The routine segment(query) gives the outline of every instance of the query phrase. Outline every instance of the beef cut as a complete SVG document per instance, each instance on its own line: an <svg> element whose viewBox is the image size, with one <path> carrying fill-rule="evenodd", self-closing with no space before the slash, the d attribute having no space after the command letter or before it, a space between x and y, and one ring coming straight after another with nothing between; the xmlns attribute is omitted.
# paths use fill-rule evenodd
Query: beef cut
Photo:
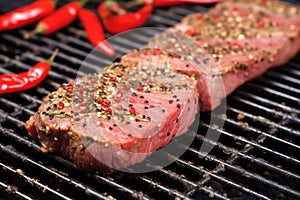
<svg viewBox="0 0 300 200"><path fill-rule="evenodd" d="M65 84L57 90L46 97L36 114L27 121L26 126L31 136L39 141L46 150L53 152L60 152L73 160L80 167L86 170L93 170L105 172L110 172L116 169L122 169L143 161L149 155L154 151L168 144L172 139L184 133L194 120L199 108L203 111L210 111L219 105L222 99L231 93L239 86L247 81L260 75L270 68L283 64L297 53L300 48L300 9L276 1L248 0L233 0L220 3L205 14L197 13L186 17L178 24L164 32L153 37L145 47L139 50L135 50L123 56L120 62L106 68L103 72L79 78L73 83Z"/></svg>
<svg viewBox="0 0 300 200"><path fill-rule="evenodd" d="M218 106L223 98L231 93L239 86L247 81L259 76L269 69L283 64L298 53L300 46L300 9L295 7L288 6L277 1L245 0L236 0L234 1L225 1L219 4L208 12L204 14L198 13L185 17L181 22L168 30L164 33L156 36L150 41L150 46L155 48L168 49L175 51L179 54L187 55L186 51L182 53L178 49L178 40L174 40L170 33L175 32L185 36L196 43L197 47L190 48L190 41L187 45L181 44L181 49L190 49L191 60L197 59L197 51L203 49L207 52L208 56L201 56L206 59L209 56L214 65L201 62L196 63L201 75L198 80L198 86L200 105L201 111L209 111ZM212 70L212 66L216 69Z"/></svg>
<svg viewBox="0 0 300 200"><path fill-rule="evenodd" d="M53 152L60 152L73 160L77 165L86 170L96 170L104 172L109 172L114 169L122 169L142 161L152 152L168 144L171 139L184 133L194 120L195 115L198 111L198 99L195 91L196 81L184 75L173 72L167 60L153 65L122 65L117 63L105 69L103 73L89 75L78 79L73 83L65 84L56 91L48 95L44 100L37 113L27 121L26 126L31 136L39 140L43 147Z"/></svg>

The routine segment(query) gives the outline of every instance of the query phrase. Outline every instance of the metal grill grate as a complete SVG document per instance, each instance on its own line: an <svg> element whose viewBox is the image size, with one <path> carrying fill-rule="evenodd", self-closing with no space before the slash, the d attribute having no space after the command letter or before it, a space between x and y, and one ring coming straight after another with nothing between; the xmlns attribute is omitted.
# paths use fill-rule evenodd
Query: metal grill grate
<svg viewBox="0 0 300 200"><path fill-rule="evenodd" d="M12 199L159 199L291 199L300 198L300 81L300 55L281 67L267 72L263 76L240 87L235 93L228 97L227 116L213 116L225 119L225 127L221 129L209 125L208 120L211 117L207 114L201 114L201 123L198 134L188 151L175 162L163 169L154 172L143 174L130 174L117 172L110 175L94 174L87 174L79 170L70 161L55 154L44 154L40 152L40 146L27 136L27 132L24 127L24 123L37 109L43 97L63 83L73 80L82 61L92 48L86 39L79 23L75 23L71 26L49 37L34 36L29 42L21 39L24 32L29 30L33 27L0 34L0 73L18 73L25 70L38 61L49 57L54 48L60 48L60 52L47 79L40 84L37 88L24 92L0 96L0 197ZM178 22L183 16L195 12L205 12L207 8L200 6L183 6L164 9L157 9L145 26L168 27ZM221 137L211 153L204 158L199 158L199 147L203 142L214 143L203 136L208 128L221 133ZM140 44L130 43L127 37L113 44L119 54L126 52L128 47L136 47ZM143 44L153 33L146 33L132 36ZM104 66L110 63L104 58L93 58L101 61ZM241 120L236 119L239 113L246 117ZM94 9L97 3L91 2L89 6ZM90 64L91 69L98 67Z"/></svg>

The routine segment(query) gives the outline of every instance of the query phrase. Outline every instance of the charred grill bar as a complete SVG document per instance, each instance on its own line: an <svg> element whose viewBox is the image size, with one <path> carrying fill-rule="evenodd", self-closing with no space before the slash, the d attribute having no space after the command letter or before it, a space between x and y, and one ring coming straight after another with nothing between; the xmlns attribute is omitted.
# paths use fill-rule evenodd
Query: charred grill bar
<svg viewBox="0 0 300 200"><path fill-rule="evenodd" d="M39 144L30 139L24 127L24 123L37 109L43 97L63 83L73 80L77 75L77 71L86 55L92 48L87 41L80 23L74 23L72 27L67 28L49 37L34 36L29 42L22 39L22 34L33 27L28 27L16 31L0 33L0 73L16 73L26 70L37 61L49 57L55 47L60 48L60 52L47 79L34 89L24 92L0 96L0 197L18 199L72 199L76 198L85 199L175 199L283 199L295 199L300 198L300 105L299 99L300 93L300 56L296 57L283 66L269 71L262 76L244 85L228 97L227 116L211 116L225 119L225 125L223 129L209 125L210 114L201 114L201 122L197 136L189 149L177 161L163 169L151 173L141 174L114 173L110 175L94 174L88 174L79 170L68 160L56 154L42 154ZM200 6L183 6L164 9L157 9L145 26L168 27L178 22L183 16L195 12L205 12L207 8ZM141 34L119 39L113 45L118 53L122 54L134 47L145 44L154 32L141 32ZM199 158L203 153L198 151L202 143L214 143L204 136L208 128L221 134L220 139L210 154L204 158ZM105 57L93 59L101 62L103 67L110 62ZM90 63L87 67L93 69L98 67ZM89 6L95 7L96 3L92 1ZM132 37L138 42L130 43Z"/></svg>

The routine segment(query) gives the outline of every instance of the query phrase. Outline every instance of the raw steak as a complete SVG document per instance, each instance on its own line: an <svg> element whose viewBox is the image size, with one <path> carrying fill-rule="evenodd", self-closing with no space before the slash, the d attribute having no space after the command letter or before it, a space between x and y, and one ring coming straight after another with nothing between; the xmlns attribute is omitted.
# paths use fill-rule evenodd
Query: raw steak
<svg viewBox="0 0 300 200"><path fill-rule="evenodd" d="M196 82L186 76L172 71L170 65L165 62L158 65L136 65L126 66L118 64L109 67L102 73L90 75L76 80L75 84L65 84L56 91L48 95L44 100L38 111L26 124L31 136L38 139L44 148L52 152L60 152L73 160L77 165L86 170L95 170L105 172L110 172L114 169L122 169L142 161L152 152L168 144L172 138L184 133L194 120L195 115L198 111L198 100L194 89Z"/></svg>

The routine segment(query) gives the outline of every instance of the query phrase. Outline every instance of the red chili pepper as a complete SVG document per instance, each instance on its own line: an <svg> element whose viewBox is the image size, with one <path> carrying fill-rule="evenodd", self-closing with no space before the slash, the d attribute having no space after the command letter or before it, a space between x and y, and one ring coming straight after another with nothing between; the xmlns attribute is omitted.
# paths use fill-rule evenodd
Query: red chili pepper
<svg viewBox="0 0 300 200"><path fill-rule="evenodd" d="M154 1L154 7L158 7L171 6L187 4L207 4L220 2L221 0L137 0L132 2L126 3L126 8L138 5L147 4L151 3Z"/></svg>
<svg viewBox="0 0 300 200"><path fill-rule="evenodd" d="M0 94L2 94L21 91L32 88L36 86L43 80L44 80L50 70L50 66L58 52L58 48L53 53L51 57L47 62L43 61L38 63L26 72L25 72L18 74L14 74L0 75Z"/></svg>
<svg viewBox="0 0 300 200"><path fill-rule="evenodd" d="M94 46L100 51L109 56L113 56L115 52L111 45L105 40L105 37L102 25L99 19L96 14L89 10L83 8L79 11L78 15L79 19L82 23L86 32L88 40L90 41L93 46Z"/></svg>
<svg viewBox="0 0 300 200"><path fill-rule="evenodd" d="M153 8L152 4L145 4L141 9L136 12L121 14L123 15L113 15L113 14L106 11L103 15L101 12L99 13L103 20L105 30L106 30L111 33L116 34L122 32L141 26L148 18L152 12Z"/></svg>
<svg viewBox="0 0 300 200"><path fill-rule="evenodd" d="M36 1L31 4L14 10L0 16L0 31L12 30L13 29L19 28L26 25L31 23L47 15L48 15L55 10L55 7L57 0L45 0L41 1Z"/></svg>
<svg viewBox="0 0 300 200"><path fill-rule="evenodd" d="M24 36L25 39L29 39L32 35L39 34L48 35L57 31L65 27L70 24L76 19L78 12L87 1L88 0L81 0L79 1L71 2L66 4L58 9L54 12L40 21L39 22L35 29L30 32L26 33Z"/></svg>

